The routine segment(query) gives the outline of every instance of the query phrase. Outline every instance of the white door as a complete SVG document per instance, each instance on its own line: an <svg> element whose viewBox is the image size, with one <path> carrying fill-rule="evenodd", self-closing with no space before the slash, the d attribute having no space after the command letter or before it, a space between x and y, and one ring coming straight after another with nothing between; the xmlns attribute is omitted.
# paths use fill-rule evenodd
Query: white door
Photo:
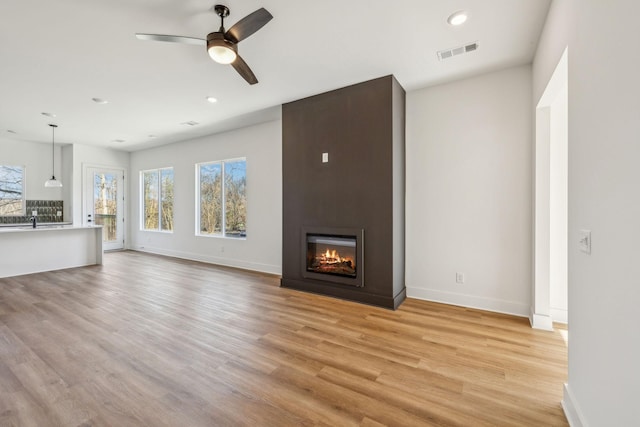
<svg viewBox="0 0 640 427"><path fill-rule="evenodd" d="M92 167L85 168L83 188L85 189L84 218L85 225L103 225L103 246L104 250L124 249L124 171L120 169L112 169Z"/></svg>

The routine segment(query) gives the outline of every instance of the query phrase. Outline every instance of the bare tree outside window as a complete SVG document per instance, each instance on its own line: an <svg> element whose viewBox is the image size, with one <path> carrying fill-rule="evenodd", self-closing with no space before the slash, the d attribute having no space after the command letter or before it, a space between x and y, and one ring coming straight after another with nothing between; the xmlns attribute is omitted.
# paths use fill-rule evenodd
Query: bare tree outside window
<svg viewBox="0 0 640 427"><path fill-rule="evenodd" d="M158 170L148 171L143 172L143 229L148 230L155 230L159 229L158 224L159 219L158 202Z"/></svg>
<svg viewBox="0 0 640 427"><path fill-rule="evenodd" d="M246 158L198 164L199 216L199 223L198 234L240 238L246 237Z"/></svg>
<svg viewBox="0 0 640 427"><path fill-rule="evenodd" d="M240 160L238 161L224 162L225 190L225 235L228 237L246 237L246 160Z"/></svg>
<svg viewBox="0 0 640 427"><path fill-rule="evenodd" d="M167 231L173 231L174 222L173 213L174 187L174 177L173 168L165 168L161 169L151 170L141 172L142 190L142 230Z"/></svg>
<svg viewBox="0 0 640 427"><path fill-rule="evenodd" d="M173 217L174 177L172 168L160 169L161 192L161 222L160 226L163 231L173 231Z"/></svg>
<svg viewBox="0 0 640 427"><path fill-rule="evenodd" d="M222 234L222 163L210 163L200 165L199 170L200 218L200 234Z"/></svg>
<svg viewBox="0 0 640 427"><path fill-rule="evenodd" d="M24 167L20 166L0 165L0 216L21 216L25 214L24 173Z"/></svg>
<svg viewBox="0 0 640 427"><path fill-rule="evenodd" d="M112 242L117 240L117 195L118 175L109 173L96 173L94 176L94 203L95 225L103 225L103 237L105 242Z"/></svg>

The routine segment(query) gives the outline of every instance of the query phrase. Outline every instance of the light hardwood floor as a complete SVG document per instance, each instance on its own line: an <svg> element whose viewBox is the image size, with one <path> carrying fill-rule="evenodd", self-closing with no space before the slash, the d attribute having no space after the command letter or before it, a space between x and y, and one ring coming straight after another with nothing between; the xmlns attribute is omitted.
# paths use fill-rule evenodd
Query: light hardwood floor
<svg viewBox="0 0 640 427"><path fill-rule="evenodd" d="M531 330L526 319L409 299L396 312L281 288L277 277L133 252L106 253L104 265L0 279L0 426L373 426L452 425L469 426L534 426L567 425L560 404L563 384L566 380L566 347L560 331L550 332Z"/></svg>

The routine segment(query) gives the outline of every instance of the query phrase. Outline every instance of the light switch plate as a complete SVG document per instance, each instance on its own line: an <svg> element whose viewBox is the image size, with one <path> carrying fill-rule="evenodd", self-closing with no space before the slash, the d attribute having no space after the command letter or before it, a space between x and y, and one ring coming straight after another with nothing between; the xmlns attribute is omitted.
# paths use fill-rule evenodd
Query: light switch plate
<svg viewBox="0 0 640 427"><path fill-rule="evenodd" d="M322 162L324 163L328 163L329 159L328 158L328 152L324 152L326 153L322 153Z"/></svg>
<svg viewBox="0 0 640 427"><path fill-rule="evenodd" d="M591 253L591 231L589 230L580 230L579 233L579 249L583 252L589 254Z"/></svg>
<svg viewBox="0 0 640 427"><path fill-rule="evenodd" d="M37 210L32 210L32 216L37 216L38 213Z"/></svg>

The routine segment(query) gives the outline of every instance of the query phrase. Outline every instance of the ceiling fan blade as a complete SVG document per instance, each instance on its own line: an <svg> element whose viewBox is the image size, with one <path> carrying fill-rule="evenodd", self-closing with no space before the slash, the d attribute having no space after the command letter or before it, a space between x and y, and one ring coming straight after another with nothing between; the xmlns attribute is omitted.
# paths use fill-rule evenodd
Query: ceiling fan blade
<svg viewBox="0 0 640 427"><path fill-rule="evenodd" d="M206 46L206 40L198 38L171 35L155 34L150 34L136 33L136 37L141 40L146 40L166 42L171 42L204 46Z"/></svg>
<svg viewBox="0 0 640 427"><path fill-rule="evenodd" d="M250 68L242 58L238 55L235 60L235 61L231 63L233 67L248 83L252 85L258 83L258 81L256 77Z"/></svg>
<svg viewBox="0 0 640 427"><path fill-rule="evenodd" d="M234 42L237 43L247 38L257 31L270 21L273 17L266 9L260 8L239 21L228 30L225 34L225 38Z"/></svg>

